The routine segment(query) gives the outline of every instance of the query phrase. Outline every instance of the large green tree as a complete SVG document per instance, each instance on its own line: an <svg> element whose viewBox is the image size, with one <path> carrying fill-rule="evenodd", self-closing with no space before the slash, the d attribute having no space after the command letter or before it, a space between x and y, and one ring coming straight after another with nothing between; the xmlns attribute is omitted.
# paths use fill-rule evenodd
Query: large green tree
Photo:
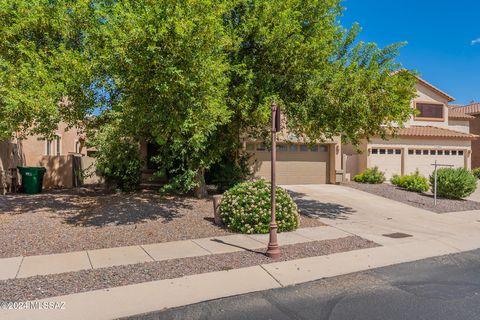
<svg viewBox="0 0 480 320"><path fill-rule="evenodd" d="M410 102L414 95L414 75L395 62L401 43L379 48L375 44L358 42L359 26L347 30L338 23L343 9L339 0L136 0L24 1L0 0L0 128L2 134L30 128L47 133L61 118L74 122L98 106L100 123L111 127L100 132L113 132L133 143L145 140L159 144L160 153L157 158L161 171L167 173L170 179L169 187L182 191L196 190L201 195L204 171L224 157L236 157L242 135L266 136L271 103L275 99L287 116L288 130L309 141L317 141L341 135L343 141L357 143L360 139L383 134L407 120L411 113ZM57 101L66 96L71 103L66 108L60 108Z"/></svg>
<svg viewBox="0 0 480 320"><path fill-rule="evenodd" d="M92 62L88 58L85 38L88 29L94 25L94 9L88 1L0 0L0 139L8 139L15 133L22 135L36 133L47 136L56 129L58 122L62 120L74 125L92 108L94 98L90 89Z"/></svg>

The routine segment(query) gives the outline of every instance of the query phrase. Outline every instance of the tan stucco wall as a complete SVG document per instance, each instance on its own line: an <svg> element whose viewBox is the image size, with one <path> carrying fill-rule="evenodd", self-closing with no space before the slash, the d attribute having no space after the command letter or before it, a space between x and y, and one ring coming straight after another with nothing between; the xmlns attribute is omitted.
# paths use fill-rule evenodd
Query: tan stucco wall
<svg viewBox="0 0 480 320"><path fill-rule="evenodd" d="M452 119L448 121L448 129L452 130L466 133L470 133L470 123L469 121L459 120L452 120Z"/></svg>
<svg viewBox="0 0 480 320"><path fill-rule="evenodd" d="M480 167L480 139L478 139L472 141L472 161L471 159L472 164L472 168L476 168ZM478 135L480 135L480 115L476 115L474 120L470 121L470 133Z"/></svg>

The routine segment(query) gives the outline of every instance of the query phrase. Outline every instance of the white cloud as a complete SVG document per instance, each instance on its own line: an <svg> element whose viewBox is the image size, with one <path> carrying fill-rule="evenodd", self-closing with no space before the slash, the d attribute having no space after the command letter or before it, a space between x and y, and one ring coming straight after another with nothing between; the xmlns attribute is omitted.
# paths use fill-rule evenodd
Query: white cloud
<svg viewBox="0 0 480 320"><path fill-rule="evenodd" d="M476 38L478 39L475 39L471 41L471 45L473 45L480 44L480 38Z"/></svg>

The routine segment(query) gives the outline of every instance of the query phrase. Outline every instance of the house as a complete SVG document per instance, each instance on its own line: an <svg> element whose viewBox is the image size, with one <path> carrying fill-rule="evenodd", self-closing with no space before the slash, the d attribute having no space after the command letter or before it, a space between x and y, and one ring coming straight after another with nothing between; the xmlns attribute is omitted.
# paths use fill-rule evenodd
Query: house
<svg viewBox="0 0 480 320"><path fill-rule="evenodd" d="M470 133L470 124L476 118L447 105L455 99L418 76L416 85L417 97L411 102L411 106L419 112L404 124L404 128L399 128L395 136L386 141L378 137L372 137L370 141L364 140L358 147L359 153L353 145L342 145L343 163L343 169L347 179L352 177L367 168L377 167L384 172L388 180L395 174L402 175L413 173L417 169L423 176L428 176L432 173L434 168L433 163L449 165L456 167L471 168L471 159L472 141L476 140L478 136Z"/></svg>
<svg viewBox="0 0 480 320"><path fill-rule="evenodd" d="M47 171L44 178L44 188L57 187L71 187L75 185L75 172L74 174L75 162L74 155L81 156L86 156L87 152L84 136L78 128L68 128L65 123L60 123L55 133L55 138L51 140L47 140L34 134L23 139L12 138L11 140L0 142L0 177L3 182L0 186L0 188L5 188L5 181L7 176L11 177L15 169L19 166L26 166L45 167Z"/></svg>
<svg viewBox="0 0 480 320"><path fill-rule="evenodd" d="M470 122L470 134L480 135L480 102L476 102L465 106L459 105L451 105L450 107L454 112L469 116L473 118ZM480 139L478 140L473 140L471 146L472 150L471 163L472 168L476 168L480 167Z"/></svg>

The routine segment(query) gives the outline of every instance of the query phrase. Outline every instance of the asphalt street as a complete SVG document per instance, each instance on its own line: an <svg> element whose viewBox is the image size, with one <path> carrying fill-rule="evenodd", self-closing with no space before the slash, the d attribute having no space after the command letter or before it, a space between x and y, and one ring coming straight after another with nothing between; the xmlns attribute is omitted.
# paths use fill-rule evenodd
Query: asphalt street
<svg viewBox="0 0 480 320"><path fill-rule="evenodd" d="M470 252L434 258L321 280L299 285L215 300L128 318L132 320L161 319L230 319L234 320L247 319L273 319L277 320L290 319L349 320L397 320L430 319L435 320L480 319L480 249Z"/></svg>

